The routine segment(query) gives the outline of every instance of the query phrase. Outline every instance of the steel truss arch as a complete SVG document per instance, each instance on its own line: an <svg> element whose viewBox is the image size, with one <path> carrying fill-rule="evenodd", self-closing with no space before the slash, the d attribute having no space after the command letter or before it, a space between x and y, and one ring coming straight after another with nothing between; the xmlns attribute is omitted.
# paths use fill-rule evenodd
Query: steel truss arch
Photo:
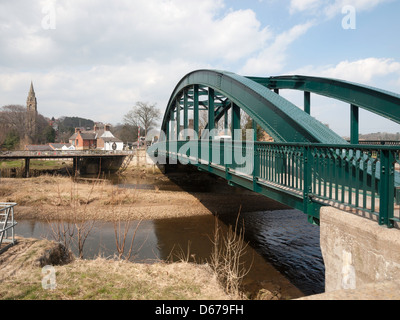
<svg viewBox="0 0 400 320"><path fill-rule="evenodd" d="M161 127L162 132L166 132L171 119L171 113L178 107L180 111L180 104L182 99L187 103L188 95L188 91L195 86L198 86L204 90L212 90L218 98L213 111L214 117L220 117L226 110L228 101L234 104L244 111L273 138L275 142L296 142L327 143L346 144L346 141L326 126L287 100L272 91L267 87L248 78L230 72L214 70L197 70L186 75L182 79L176 86L170 97Z"/></svg>

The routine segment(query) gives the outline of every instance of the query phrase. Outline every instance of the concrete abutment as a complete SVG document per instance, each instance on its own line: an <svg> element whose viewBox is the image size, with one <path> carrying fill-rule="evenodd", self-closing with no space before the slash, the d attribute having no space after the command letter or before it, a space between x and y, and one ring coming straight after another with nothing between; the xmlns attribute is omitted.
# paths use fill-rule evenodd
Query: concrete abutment
<svg viewBox="0 0 400 320"><path fill-rule="evenodd" d="M307 299L319 299L352 300L361 299L365 300L388 299L400 300L400 252L400 230L395 228L389 229L381 226L375 221L331 207L322 207L320 214L320 244L325 266L325 293L303 298Z"/></svg>

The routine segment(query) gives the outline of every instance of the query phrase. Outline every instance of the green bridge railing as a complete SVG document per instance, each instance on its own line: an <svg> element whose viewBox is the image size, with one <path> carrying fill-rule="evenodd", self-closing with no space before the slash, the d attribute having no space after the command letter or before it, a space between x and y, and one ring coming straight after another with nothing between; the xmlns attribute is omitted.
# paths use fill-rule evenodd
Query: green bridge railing
<svg viewBox="0 0 400 320"><path fill-rule="evenodd" d="M225 178L231 185L239 185L265 195L280 202L307 213L311 223L319 224L319 210L321 206L329 205L368 216L384 226L394 227L395 223L400 221L400 192L400 167L399 162L400 148L392 146L364 145L330 145L306 143L277 143L222 140L193 140L189 141L176 141L160 142L150 147L148 151L159 163L174 163L178 161L184 164L196 165L199 169L213 173Z"/></svg>

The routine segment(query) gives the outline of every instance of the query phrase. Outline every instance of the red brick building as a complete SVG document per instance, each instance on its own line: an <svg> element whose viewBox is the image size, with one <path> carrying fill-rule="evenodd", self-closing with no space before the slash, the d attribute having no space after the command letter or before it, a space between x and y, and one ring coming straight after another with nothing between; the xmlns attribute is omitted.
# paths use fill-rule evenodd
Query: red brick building
<svg viewBox="0 0 400 320"><path fill-rule="evenodd" d="M74 134L69 139L70 144L75 147L75 150L86 150L90 149L111 150L123 150L123 142L112 134L110 130L110 125L102 125L96 124L93 129L93 131L85 131L80 128L76 128Z"/></svg>
<svg viewBox="0 0 400 320"><path fill-rule="evenodd" d="M70 144L74 146L76 150L83 150L96 149L97 147L97 142L96 133L92 132L83 131L79 128L75 128L75 134L70 137L69 140Z"/></svg>

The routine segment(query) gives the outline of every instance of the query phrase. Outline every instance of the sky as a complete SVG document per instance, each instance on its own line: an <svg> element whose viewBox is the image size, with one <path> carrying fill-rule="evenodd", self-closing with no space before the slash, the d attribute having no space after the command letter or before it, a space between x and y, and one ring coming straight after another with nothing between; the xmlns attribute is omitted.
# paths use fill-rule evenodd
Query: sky
<svg viewBox="0 0 400 320"><path fill-rule="evenodd" d="M38 102L38 112L46 117L76 116L113 124L122 123L124 115L139 101L156 104L163 114L174 87L187 73L199 69L214 69L230 71L245 76L309 75L341 79L400 93L400 5L399 0L180 0L0 0L0 107L11 104L25 105L32 80ZM346 104L312 94L311 101L311 115L344 137L350 133L350 108ZM400 125L360 109L360 133L381 132L400 132ZM301 92L282 90L281 95L302 108Z"/></svg>

